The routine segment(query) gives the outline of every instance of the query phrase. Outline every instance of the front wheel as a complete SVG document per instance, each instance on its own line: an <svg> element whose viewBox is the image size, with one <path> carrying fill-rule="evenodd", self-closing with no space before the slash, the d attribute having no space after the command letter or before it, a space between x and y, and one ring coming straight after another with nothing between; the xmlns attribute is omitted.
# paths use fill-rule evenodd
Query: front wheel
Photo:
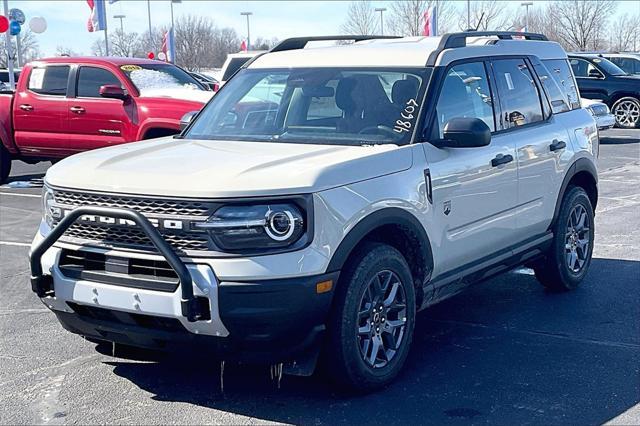
<svg viewBox="0 0 640 426"><path fill-rule="evenodd" d="M372 391L389 383L396 377L404 364L410 348L415 321L416 310L415 293L411 272L405 259L399 251L388 245L377 243L364 244L345 270L340 281L329 326L328 344L325 349L328 372L337 383L351 390L362 392Z"/></svg>
<svg viewBox="0 0 640 426"><path fill-rule="evenodd" d="M594 214L592 205L589 198L582 187L570 187L563 199L558 218L553 228L554 238L552 245L545 259L534 266L536 278L548 289L556 291L565 291L575 289L586 274L591 261L594 242Z"/></svg>
<svg viewBox="0 0 640 426"><path fill-rule="evenodd" d="M631 129L640 127L640 102L638 99L631 97L624 97L615 102L612 109L613 114L615 117L616 123L618 127Z"/></svg>

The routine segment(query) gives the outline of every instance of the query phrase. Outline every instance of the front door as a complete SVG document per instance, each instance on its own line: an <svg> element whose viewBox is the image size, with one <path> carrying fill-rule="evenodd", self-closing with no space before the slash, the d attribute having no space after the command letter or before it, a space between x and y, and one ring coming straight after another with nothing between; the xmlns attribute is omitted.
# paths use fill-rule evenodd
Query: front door
<svg viewBox="0 0 640 426"><path fill-rule="evenodd" d="M24 154L32 156L55 157L62 157L69 154L67 149L68 109L66 96L70 71L70 65L39 65L32 68L27 81L15 95L13 108L15 141L17 145Z"/></svg>
<svg viewBox="0 0 640 426"><path fill-rule="evenodd" d="M517 203L517 168L515 142L512 138L494 134L490 145L476 148L439 148L427 143L423 144L431 177L434 212L433 221L439 248L434 254L438 258L439 274L453 270L502 250L511 244L516 221L513 213ZM448 69L441 88L436 109L437 116L432 131L432 138L442 138L444 125L450 120L457 117L472 117L482 119L494 133L496 129L494 110L496 104L484 62L470 62L456 65Z"/></svg>

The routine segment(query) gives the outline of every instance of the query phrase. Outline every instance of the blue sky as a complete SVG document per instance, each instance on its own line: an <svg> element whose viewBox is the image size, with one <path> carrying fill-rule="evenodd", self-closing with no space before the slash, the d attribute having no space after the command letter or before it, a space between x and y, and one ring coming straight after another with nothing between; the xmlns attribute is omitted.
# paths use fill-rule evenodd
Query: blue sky
<svg viewBox="0 0 640 426"><path fill-rule="evenodd" d="M281 39L292 36L338 34L346 15L349 1L249 1L245 0L231 1L182 0L181 4L174 4L174 16L193 14L210 17L219 26L233 27L243 37L246 33L246 19L239 13L246 10L254 12L251 18L251 32L252 40L260 36L269 38L276 37ZM84 0L55 1L9 0L9 8L17 7L23 10L28 20L34 16L42 16L47 20L48 30L37 37L43 55L52 55L58 45L68 47L79 53L89 54L91 45L94 41L104 39L103 33L87 33L86 26L89 10ZM119 21L112 17L116 14L123 14L127 16L124 21L125 31L143 32L148 28L147 9L147 0L121 0L114 4L107 4L108 28L113 29L119 27ZM170 22L170 0L151 0L151 19L154 26L168 26ZM617 17L624 13L637 13L640 9L640 1L620 1L618 5ZM506 7L516 13L521 1L504 1ZM389 7L389 1L372 1L374 7ZM462 11L466 6L466 1L458 1L455 6ZM534 1L533 8L540 7L544 1Z"/></svg>

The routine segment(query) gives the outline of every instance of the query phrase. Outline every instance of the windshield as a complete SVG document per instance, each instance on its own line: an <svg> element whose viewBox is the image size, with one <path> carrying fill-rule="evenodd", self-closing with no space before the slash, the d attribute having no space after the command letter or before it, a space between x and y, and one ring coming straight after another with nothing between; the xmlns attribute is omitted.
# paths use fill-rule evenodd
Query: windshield
<svg viewBox="0 0 640 426"><path fill-rule="evenodd" d="M627 73L616 65L610 61L604 58L593 58L593 62L607 73L614 76L626 75Z"/></svg>
<svg viewBox="0 0 640 426"><path fill-rule="evenodd" d="M204 87L185 71L173 65L160 63L158 64L147 64L125 65L120 66L120 68L138 90L142 96L152 91L174 89L205 90Z"/></svg>
<svg viewBox="0 0 640 426"><path fill-rule="evenodd" d="M430 69L373 69L305 68L301 69L244 69L232 78L202 111L187 131L186 137L194 139L217 139L247 141L272 141L296 143L352 145L391 143L404 144L409 142L419 113L422 94Z"/></svg>

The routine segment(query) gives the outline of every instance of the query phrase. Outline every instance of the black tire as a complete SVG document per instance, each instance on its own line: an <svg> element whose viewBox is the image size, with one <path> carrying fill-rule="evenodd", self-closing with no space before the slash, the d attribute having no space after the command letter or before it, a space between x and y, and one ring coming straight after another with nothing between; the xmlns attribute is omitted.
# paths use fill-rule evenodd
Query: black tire
<svg viewBox="0 0 640 426"><path fill-rule="evenodd" d="M12 160L11 155L6 149L0 142L0 184L4 184L7 180L9 176L11 170Z"/></svg>
<svg viewBox="0 0 640 426"><path fill-rule="evenodd" d="M593 208L589 198L583 188L572 186L567 191L563 199L558 218L553 227L554 238L550 249L543 260L533 266L536 277L540 283L550 290L555 291L566 291L575 289L584 278L591 262L595 233ZM576 218L578 214L581 218L584 211L584 227L581 231L576 219L579 224L581 220ZM579 242L588 236L588 242L584 246ZM571 252L575 250L577 258L571 257ZM582 263L579 258L583 258Z"/></svg>
<svg viewBox="0 0 640 426"><path fill-rule="evenodd" d="M336 384L343 390L359 392L369 392L387 385L397 376L404 364L410 348L415 322L416 309L415 292L411 271L405 259L399 251L389 245L378 243L366 243L358 251L343 271L335 296L331 317L329 323L327 345L325 349L325 369ZM371 349L377 347L374 339L382 343L382 351L375 352L385 359L378 362L377 356L367 356L363 354L366 338L370 340ZM372 327L370 337L362 337L358 329L363 320L366 327L375 320L377 325ZM380 311L380 307L389 300L392 287L396 289L391 306ZM370 316L365 318L359 314L363 305ZM379 303L377 317L372 313L376 303ZM379 289L383 297L373 297L374 292ZM365 356L369 359L373 358L373 366L364 361ZM381 302L368 303L367 300L377 300ZM371 292L364 294L371 285ZM395 300L404 300L404 304ZM380 281L373 281L381 276ZM393 340L399 342L395 346ZM391 353L385 349L390 347ZM378 288L376 282L381 284Z"/></svg>
<svg viewBox="0 0 640 426"><path fill-rule="evenodd" d="M640 100L633 97L624 97L617 100L612 106L611 110L616 120L616 126L620 128L631 129L640 128Z"/></svg>

